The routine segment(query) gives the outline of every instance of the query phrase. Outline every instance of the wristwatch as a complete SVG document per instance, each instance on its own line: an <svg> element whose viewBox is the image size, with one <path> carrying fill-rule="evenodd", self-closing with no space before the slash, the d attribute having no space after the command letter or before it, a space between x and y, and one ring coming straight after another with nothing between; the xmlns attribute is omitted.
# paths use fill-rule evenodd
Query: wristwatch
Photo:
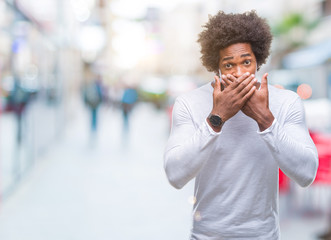
<svg viewBox="0 0 331 240"><path fill-rule="evenodd" d="M222 118L218 115L213 114L209 114L208 118L210 123L211 123L211 125L215 127L219 127L223 125L224 122L223 122Z"/></svg>

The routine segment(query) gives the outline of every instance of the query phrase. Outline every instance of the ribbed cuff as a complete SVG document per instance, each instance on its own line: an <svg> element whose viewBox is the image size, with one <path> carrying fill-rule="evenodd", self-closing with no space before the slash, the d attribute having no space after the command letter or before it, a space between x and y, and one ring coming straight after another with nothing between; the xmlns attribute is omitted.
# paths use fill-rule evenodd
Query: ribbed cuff
<svg viewBox="0 0 331 240"><path fill-rule="evenodd" d="M263 131L257 130L258 135L259 134L263 134L261 135L268 133L272 131L276 123L276 118L274 118L274 119L270 127L269 127Z"/></svg>

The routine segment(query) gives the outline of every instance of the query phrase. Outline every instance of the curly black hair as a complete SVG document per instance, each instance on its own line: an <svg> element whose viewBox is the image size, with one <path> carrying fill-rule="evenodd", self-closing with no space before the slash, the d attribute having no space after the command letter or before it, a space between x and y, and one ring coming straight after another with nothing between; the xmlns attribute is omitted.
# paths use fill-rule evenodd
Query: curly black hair
<svg viewBox="0 0 331 240"><path fill-rule="evenodd" d="M255 55L257 62L257 70L259 70L260 66L266 62L266 60L270 53L270 47L272 39L272 36L270 28L265 19L258 16L254 10L240 14L232 14L234 13L227 14L220 10L215 16L209 16L209 21L202 27L206 28L199 34L198 42L201 46L201 58L203 66L205 66L208 71L218 73L219 67L220 50L236 43L250 43L252 50Z"/></svg>

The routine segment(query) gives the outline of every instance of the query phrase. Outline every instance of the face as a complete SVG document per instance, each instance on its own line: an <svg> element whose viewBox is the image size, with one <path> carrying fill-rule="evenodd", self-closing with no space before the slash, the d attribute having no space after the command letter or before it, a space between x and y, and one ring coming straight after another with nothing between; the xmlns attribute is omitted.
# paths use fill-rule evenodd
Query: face
<svg viewBox="0 0 331 240"><path fill-rule="evenodd" d="M237 78L247 72L254 74L256 73L257 67L256 59L254 54L249 43L237 43L229 46L225 48L220 50L220 57L219 68L222 74L230 74Z"/></svg>

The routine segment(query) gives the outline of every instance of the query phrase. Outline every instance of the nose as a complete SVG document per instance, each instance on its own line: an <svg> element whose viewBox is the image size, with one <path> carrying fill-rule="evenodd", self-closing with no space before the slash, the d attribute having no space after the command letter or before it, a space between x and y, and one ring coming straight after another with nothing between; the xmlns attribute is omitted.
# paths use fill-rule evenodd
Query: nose
<svg viewBox="0 0 331 240"><path fill-rule="evenodd" d="M242 67L238 66L234 69L234 70L232 74L233 76L237 78L241 76L243 73L244 75L244 70L240 68Z"/></svg>

